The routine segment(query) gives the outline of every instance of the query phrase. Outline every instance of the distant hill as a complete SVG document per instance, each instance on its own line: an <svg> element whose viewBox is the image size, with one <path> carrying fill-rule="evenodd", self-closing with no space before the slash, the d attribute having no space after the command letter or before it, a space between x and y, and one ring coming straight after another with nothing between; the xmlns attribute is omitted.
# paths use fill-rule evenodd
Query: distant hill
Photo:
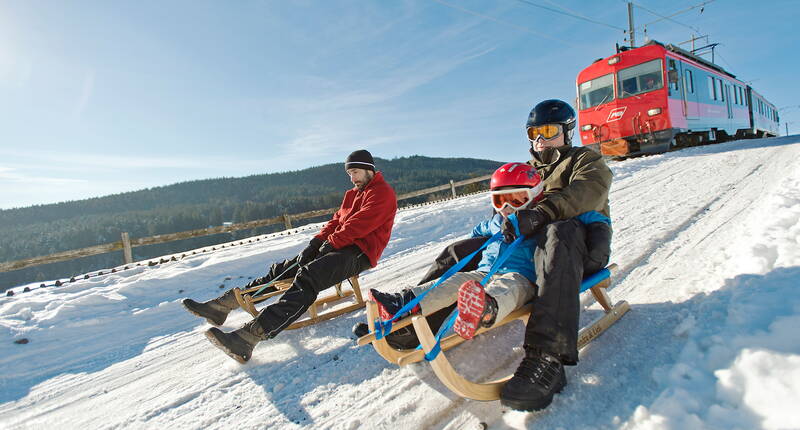
<svg viewBox="0 0 800 430"><path fill-rule="evenodd" d="M339 206L344 190L352 187L340 162L296 171L256 175L239 178L221 178L192 181L84 200L4 210L0 210L0 262L16 260L105 243L118 241L122 232L127 232L134 238L222 225L223 222L242 222ZM496 161L465 158L436 158L413 156L389 160L377 159L375 163L398 194L491 173L502 163ZM122 260L118 253L107 254L0 274L0 291L17 284L73 275L120 264ZM198 238L158 245L134 248L134 259L138 260L278 230L276 225L255 230ZM305 221L319 222L325 218ZM425 196L414 201L429 199Z"/></svg>

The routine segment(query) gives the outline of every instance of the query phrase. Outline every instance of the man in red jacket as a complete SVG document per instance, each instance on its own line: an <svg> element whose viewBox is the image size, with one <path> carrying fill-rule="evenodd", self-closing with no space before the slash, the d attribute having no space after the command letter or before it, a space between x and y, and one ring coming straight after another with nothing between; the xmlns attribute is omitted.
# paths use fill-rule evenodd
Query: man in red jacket
<svg viewBox="0 0 800 430"><path fill-rule="evenodd" d="M358 150L349 155L345 163L345 169L355 187L346 192L339 210L299 255L289 260L274 264L266 276L255 280L251 284L256 285L266 283L280 275L284 278L295 276L292 285L277 302L263 309L258 316L237 330L226 333L215 327L206 331L206 337L216 346L241 363L248 361L256 344L260 341L272 338L301 316L317 298L320 292L371 267L375 267L389 240L397 208L397 200L393 189L375 169L373 158L367 150ZM188 298L182 302L191 313L205 318L214 325L222 324L230 311L238 307L232 290L209 302L199 303ZM285 268L292 266L297 261L297 266L284 274Z"/></svg>

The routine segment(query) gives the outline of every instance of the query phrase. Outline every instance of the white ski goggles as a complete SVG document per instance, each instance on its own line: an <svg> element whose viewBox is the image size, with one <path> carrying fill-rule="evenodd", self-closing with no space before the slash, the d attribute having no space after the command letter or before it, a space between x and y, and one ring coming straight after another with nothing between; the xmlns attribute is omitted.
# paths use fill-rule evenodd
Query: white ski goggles
<svg viewBox="0 0 800 430"><path fill-rule="evenodd" d="M500 211L507 207L515 211L529 207L532 202L534 202L534 198L541 192L542 186L540 183L537 187L531 188L514 188L495 191L491 191L492 205L496 211Z"/></svg>

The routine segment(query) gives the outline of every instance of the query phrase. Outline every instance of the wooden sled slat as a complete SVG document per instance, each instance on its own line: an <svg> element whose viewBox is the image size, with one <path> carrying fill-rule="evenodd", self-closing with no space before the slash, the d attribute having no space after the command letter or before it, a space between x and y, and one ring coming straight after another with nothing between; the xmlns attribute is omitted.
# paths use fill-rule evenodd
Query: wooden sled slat
<svg viewBox="0 0 800 430"><path fill-rule="evenodd" d="M385 338L375 340L375 321L378 317L377 306L373 301L367 301L368 325L371 333L358 339L359 346L371 343L378 354L388 361L401 366L423 360L426 354L434 348L436 343L435 338L424 316L416 315L399 320L393 324L392 331L393 332L412 323L423 349L396 350L389 345ZM466 340L455 334L443 338L440 344L441 352L430 362L435 374L448 388L462 397L482 401L490 401L499 399L500 389L513 375L484 383L477 383L470 381L458 374L446 358L444 351L462 343ZM604 314L578 332L578 350L582 349L606 330L624 315L631 308L626 301L621 301L612 306L606 290L612 282L609 277L598 282L588 289L603 309ZM510 314L502 321L489 328L481 328L475 333L477 335L517 320L527 322L532 310L532 305L527 305ZM607 267L612 274L617 268L617 264L612 264Z"/></svg>
<svg viewBox="0 0 800 430"><path fill-rule="evenodd" d="M291 279L282 279L284 280L279 280L270 285L275 288L279 291L287 290L291 285ZM244 294L249 294L258 291L264 285L258 285L241 291ZM260 295L259 297L262 297L270 295L274 295L277 291L273 291L273 292Z"/></svg>
<svg viewBox="0 0 800 430"><path fill-rule="evenodd" d="M421 349L409 349L399 350L394 348L389 345L385 338L376 341L374 333L375 329L374 321L378 318L377 305L372 301L367 301L367 317L370 334L361 337L357 340L357 344L361 346L372 343L376 351L380 355L389 362L402 366L420 361L424 359L425 352ZM531 304L516 310L510 314L502 321L497 323L490 328L479 328L476 335L504 325L519 319L524 320L528 317L531 311ZM457 335L453 334L442 339L441 348L443 351L459 345L466 340ZM391 332L407 326L413 324L413 317L405 317L392 324Z"/></svg>
<svg viewBox="0 0 800 430"><path fill-rule="evenodd" d="M491 328L480 327L475 334L476 336L486 332L497 328L517 320L520 320L526 323L532 310L532 305L527 305L514 311L501 321L496 323ZM423 349L416 349L411 353L402 356L398 362L398 365L402 366L413 363L418 362L423 360L426 353L423 344ZM448 350L466 341L467 340L456 334L452 334L442 339L440 346L442 351ZM427 319L425 323L427 326ZM428 331L431 331L429 327Z"/></svg>
<svg viewBox="0 0 800 430"><path fill-rule="evenodd" d="M468 380L456 372L444 354L444 346L441 351L435 359L430 362L433 369L438 378L452 391L462 397L482 401L499 400L502 387L513 375L507 376L497 380L485 383L476 383ZM582 348L601 334L630 309L627 302L621 301L609 312L580 331L578 337L578 349ZM414 316L414 327L426 354L435 347L435 338L425 318L420 316Z"/></svg>
<svg viewBox="0 0 800 430"><path fill-rule="evenodd" d="M352 289L347 291L342 291L341 283L337 284L335 290L334 294L319 298L310 306L307 312L309 317L296 321L288 326L287 330L295 329L312 325L361 308L365 305L361 293L358 276L349 278ZM249 294L245 293L257 291L260 287L255 287L243 291L238 288L234 288L234 295L240 307L249 313L254 317L258 317L259 311L256 309L255 304L271 297L285 293L292 284L279 281L279 290L254 298ZM352 297L355 299L355 303L342 308L321 313L318 312L318 307L323 305L337 302Z"/></svg>
<svg viewBox="0 0 800 430"><path fill-rule="evenodd" d="M370 334L358 339L359 346L371 343L378 354L386 360L397 365L402 356L415 352L415 349L402 350L398 350L390 346L387 342L385 337L377 341L374 336L375 328L375 321L378 317L377 305L371 300L366 303L367 309L367 314L368 326L370 330ZM411 318L405 318L392 325L392 332L411 324ZM367 341L365 340L371 337L371 340Z"/></svg>

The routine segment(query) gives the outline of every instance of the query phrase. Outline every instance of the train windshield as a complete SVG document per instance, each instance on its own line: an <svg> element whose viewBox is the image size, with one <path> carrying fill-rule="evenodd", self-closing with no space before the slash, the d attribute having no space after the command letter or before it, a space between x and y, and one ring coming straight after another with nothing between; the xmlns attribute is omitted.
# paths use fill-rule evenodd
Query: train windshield
<svg viewBox="0 0 800 430"><path fill-rule="evenodd" d="M663 88L663 68L661 59L657 59L621 70L617 73L617 78L620 91L620 98L624 98Z"/></svg>
<svg viewBox="0 0 800 430"><path fill-rule="evenodd" d="M605 103L614 99L613 80L613 74L608 74L586 82L579 84L580 109L587 109Z"/></svg>

